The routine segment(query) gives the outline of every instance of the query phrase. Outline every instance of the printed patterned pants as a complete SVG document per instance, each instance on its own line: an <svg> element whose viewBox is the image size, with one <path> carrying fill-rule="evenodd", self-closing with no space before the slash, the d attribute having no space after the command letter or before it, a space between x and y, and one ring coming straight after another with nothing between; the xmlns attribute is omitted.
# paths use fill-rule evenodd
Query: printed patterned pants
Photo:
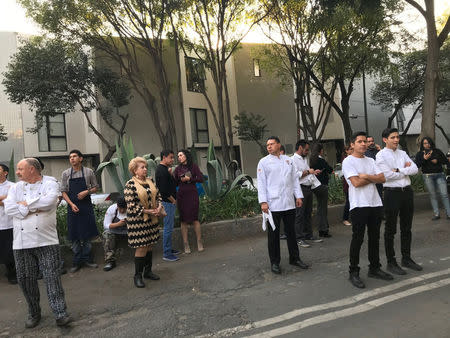
<svg viewBox="0 0 450 338"><path fill-rule="evenodd" d="M103 231L103 244L105 256L105 263L111 262L115 262L120 254L123 250L119 246L127 247L128 243L128 239L127 234L118 234L112 233L108 230Z"/></svg>
<svg viewBox="0 0 450 338"><path fill-rule="evenodd" d="M39 304L40 300L40 294L37 280L40 268L42 272L44 281L46 286L49 303L56 319L62 318L67 315L65 298L60 276L60 250L59 245L50 245L41 247L26 249L14 250L14 256L16 264L17 278L19 284L23 292L29 308L29 316L34 318L40 315L41 309Z"/></svg>

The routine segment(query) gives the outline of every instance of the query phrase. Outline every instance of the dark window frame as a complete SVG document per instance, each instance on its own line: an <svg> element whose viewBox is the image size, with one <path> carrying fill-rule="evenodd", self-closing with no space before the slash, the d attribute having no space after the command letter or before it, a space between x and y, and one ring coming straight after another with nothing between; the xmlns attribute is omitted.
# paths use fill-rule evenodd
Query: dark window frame
<svg viewBox="0 0 450 338"><path fill-rule="evenodd" d="M185 72L186 76L187 90L191 92L202 93L205 91L205 83L206 77L205 72L205 68L201 60L196 58L185 56Z"/></svg>
<svg viewBox="0 0 450 338"><path fill-rule="evenodd" d="M39 133L38 136L38 147L40 152L54 152L67 151L67 132L65 115L64 113L60 113L55 115L55 116L60 115L62 115L63 120L62 122L58 122L50 121L50 116L45 116L45 122L44 120L46 130L46 134L47 150L42 150L41 145L41 141ZM51 135L51 123L56 123L63 124L64 136L55 135ZM51 144L51 139L64 139L65 141L65 148L63 149L53 150Z"/></svg>
<svg viewBox="0 0 450 338"><path fill-rule="evenodd" d="M190 112L190 114L194 113L195 128L192 132L193 139L193 143L208 143L209 141L208 115L206 109L198 108L189 108ZM205 116L206 125L206 129L199 129L198 124L198 113L200 112L204 112ZM207 137L207 141L205 142L200 142L199 139L199 132L203 132L204 133L206 132Z"/></svg>

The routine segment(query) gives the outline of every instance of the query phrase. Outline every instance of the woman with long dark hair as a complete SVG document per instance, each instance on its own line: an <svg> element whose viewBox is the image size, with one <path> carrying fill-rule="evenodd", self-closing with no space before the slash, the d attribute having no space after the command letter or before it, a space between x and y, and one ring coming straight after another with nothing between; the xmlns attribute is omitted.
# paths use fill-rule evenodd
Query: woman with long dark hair
<svg viewBox="0 0 450 338"><path fill-rule="evenodd" d="M199 213L199 201L198 192L196 186L196 182L203 182L203 175L197 165L193 163L191 153L187 150L183 149L178 152L178 163L179 163L174 172L174 177L179 188L177 192L177 205L179 212L181 224L181 229L184 245L184 252L188 255L191 251L188 240L188 224L193 224L194 230L196 234L198 251L203 251L204 249L201 237L201 229L198 215Z"/></svg>
<svg viewBox="0 0 450 338"><path fill-rule="evenodd" d="M439 206L437 196L437 191L440 194L442 203L446 210L447 219L450 219L450 205L448 196L447 185L444 172L443 165L449 165L449 162L444 153L440 149L436 148L433 140L429 137L425 137L421 140L420 147L420 151L417 153L415 158L417 167L421 168L425 184L430 195L431 204L433 209L433 215L432 220L436 220L440 218Z"/></svg>

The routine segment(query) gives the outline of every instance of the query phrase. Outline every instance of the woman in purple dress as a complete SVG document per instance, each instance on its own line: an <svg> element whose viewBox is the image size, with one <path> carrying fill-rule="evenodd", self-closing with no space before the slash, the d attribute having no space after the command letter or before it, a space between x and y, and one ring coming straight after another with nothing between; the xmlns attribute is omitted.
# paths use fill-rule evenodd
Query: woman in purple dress
<svg viewBox="0 0 450 338"><path fill-rule="evenodd" d="M186 254L192 253L191 252L188 240L188 224L193 224L197 239L198 251L203 251L204 249L201 238L201 229L198 215L199 211L199 199L196 184L198 182L203 182L203 175L197 165L192 162L192 157L189 151L183 149L178 152L178 160L179 164L174 171L174 177L179 188L177 192L177 206L179 211L181 224L181 229L184 245L184 250Z"/></svg>

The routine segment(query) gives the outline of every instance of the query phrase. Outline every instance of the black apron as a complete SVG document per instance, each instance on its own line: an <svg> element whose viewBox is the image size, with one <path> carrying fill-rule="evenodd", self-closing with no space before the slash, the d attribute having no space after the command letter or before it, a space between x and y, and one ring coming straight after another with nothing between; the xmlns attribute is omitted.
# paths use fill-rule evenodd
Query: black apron
<svg viewBox="0 0 450 338"><path fill-rule="evenodd" d="M67 221L68 227L68 238L70 241L83 240L87 240L99 235L96 224L95 217L90 195L81 200L78 200L77 194L87 189L83 168L81 166L82 178L72 178L73 173L73 169L72 167L69 182L69 188L68 195L70 199L78 208L80 212L74 213L69 204L68 207Z"/></svg>

